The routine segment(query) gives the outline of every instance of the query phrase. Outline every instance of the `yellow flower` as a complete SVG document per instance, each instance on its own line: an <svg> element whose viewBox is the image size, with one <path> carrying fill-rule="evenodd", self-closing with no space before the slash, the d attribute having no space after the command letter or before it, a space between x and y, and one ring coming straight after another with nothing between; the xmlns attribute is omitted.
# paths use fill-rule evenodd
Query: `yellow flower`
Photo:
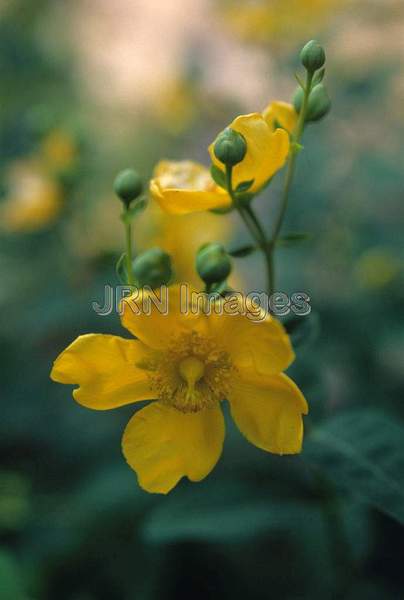
<svg viewBox="0 0 404 600"><path fill-rule="evenodd" d="M291 135L294 131L297 125L298 119L298 114L293 106L288 103L280 101L273 101L263 110L263 117L271 129L274 130L279 126L286 130Z"/></svg>
<svg viewBox="0 0 404 600"><path fill-rule="evenodd" d="M49 177L39 164L32 161L15 163L10 169L6 177L9 191L5 201L0 207L0 222L3 229L13 232L31 232L45 228L57 218L62 206L62 192L58 183Z"/></svg>
<svg viewBox="0 0 404 600"><path fill-rule="evenodd" d="M57 171L61 171L69 169L74 163L77 157L77 148L71 136L61 129L55 129L46 136L42 142L41 147L41 153L46 165L50 168Z"/></svg>
<svg viewBox="0 0 404 600"><path fill-rule="evenodd" d="M167 310L158 310L154 303L142 310L142 302L150 298L145 294L123 300L122 323L137 339L126 339L111 335L91 334L80 336L56 359L51 374L53 381L80 386L73 391L74 400L88 408L105 410L144 400L156 400L132 416L125 430L122 442L123 453L129 465L136 471L140 486L149 492L168 493L184 475L193 481L200 481L208 475L221 455L225 432L224 421L220 405L225 398L229 401L232 416L239 429L251 443L264 450L278 454L300 453L303 434L302 414L307 414L307 403L297 387L283 372L295 358L290 343L281 325L269 316L258 322L253 322L248 314L233 310L217 315L217 304L208 316L187 288L188 302L184 299L184 286L169 287Z"/></svg>
<svg viewBox="0 0 404 600"><path fill-rule="evenodd" d="M155 168L154 176L150 183L150 191L153 197L160 205L162 209L171 214L185 214L222 207L228 207L231 203L229 196L224 190L215 184L207 168L197 163L190 161L160 161Z"/></svg>
<svg viewBox="0 0 404 600"><path fill-rule="evenodd" d="M233 168L233 186L236 187L240 183L247 181L255 180L248 192L257 192L278 170L282 168L287 158L289 150L289 136L284 130L279 128L274 131L270 128L262 115L258 113L239 116L228 126L243 136L247 144L247 151L243 160ZM213 164L223 171L224 166L214 155L214 143L209 146L209 151Z"/></svg>

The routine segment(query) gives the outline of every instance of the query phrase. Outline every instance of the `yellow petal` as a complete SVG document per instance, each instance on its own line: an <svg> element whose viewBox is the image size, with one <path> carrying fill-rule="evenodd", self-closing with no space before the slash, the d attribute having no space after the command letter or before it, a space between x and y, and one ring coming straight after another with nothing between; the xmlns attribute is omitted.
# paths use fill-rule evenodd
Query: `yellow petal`
<svg viewBox="0 0 404 600"><path fill-rule="evenodd" d="M231 201L227 193L213 182L208 169L201 165L190 161L162 161L155 167L154 176L150 183L150 191L152 196L160 205L163 210L171 214L185 214L230 206Z"/></svg>
<svg viewBox="0 0 404 600"><path fill-rule="evenodd" d="M192 330L199 330L205 326L206 317L197 311L197 307L190 304L192 297L190 286L184 284L165 287L152 291L140 290L122 301L121 321L123 326L148 346L154 349L163 349L168 347L176 337Z"/></svg>
<svg viewBox="0 0 404 600"><path fill-rule="evenodd" d="M262 378L256 378L255 383L247 382L240 377L235 381L232 389L228 396L231 408L231 414L236 424L245 437L254 445L269 452L277 454L295 454L301 451L303 436L303 423L302 414L307 414L307 404L301 392L291 379L282 374L277 376Z"/></svg>
<svg viewBox="0 0 404 600"><path fill-rule="evenodd" d="M79 403L89 408L100 410L110 409L142 400L151 399L155 397L149 386L147 373L136 365L144 358L145 348L139 341L123 339L117 336L97 334L88 334L79 337L62 352L55 361L51 373L51 378L57 382L67 384L78 384L80 388L73 390L73 397Z"/></svg>
<svg viewBox="0 0 404 600"><path fill-rule="evenodd" d="M279 125L291 134L292 134L296 127L298 119L298 115L292 104L280 101L275 101L270 103L263 112L263 117L271 129L276 129Z"/></svg>
<svg viewBox="0 0 404 600"><path fill-rule="evenodd" d="M219 407L195 413L183 413L175 409L156 402L137 412L128 423L122 441L123 453L129 465L136 471L140 486L148 492L167 494L184 475L192 481L199 481L206 477L216 464L222 452L224 436L224 419Z"/></svg>
<svg viewBox="0 0 404 600"><path fill-rule="evenodd" d="M209 329L220 345L224 347L230 355L235 366L239 369L252 369L264 375L273 375L284 371L293 361L295 357L289 338L280 322L268 315L261 320L251 320L247 314L217 314L213 312L208 318ZM249 315L258 315L255 311Z"/></svg>
<svg viewBox="0 0 404 600"><path fill-rule="evenodd" d="M239 116L228 126L243 135L247 144L247 152L244 160L233 168L233 186L237 187L240 182L255 180L249 191L256 192L284 165L289 152L289 136L283 129L272 131L261 114L257 113L252 114ZM223 165L214 155L214 143L208 148L213 163L223 171Z"/></svg>

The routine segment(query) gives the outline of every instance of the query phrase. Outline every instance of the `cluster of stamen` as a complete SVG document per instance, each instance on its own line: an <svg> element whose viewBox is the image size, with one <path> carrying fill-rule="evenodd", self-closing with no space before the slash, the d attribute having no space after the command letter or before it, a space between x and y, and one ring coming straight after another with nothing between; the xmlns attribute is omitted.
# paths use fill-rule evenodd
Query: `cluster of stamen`
<svg viewBox="0 0 404 600"><path fill-rule="evenodd" d="M148 361L147 368L150 378L151 385L160 401L186 413L196 412L214 406L226 397L234 369L228 353L221 349L215 341L194 331L182 334L174 339L167 350L157 353Z"/></svg>

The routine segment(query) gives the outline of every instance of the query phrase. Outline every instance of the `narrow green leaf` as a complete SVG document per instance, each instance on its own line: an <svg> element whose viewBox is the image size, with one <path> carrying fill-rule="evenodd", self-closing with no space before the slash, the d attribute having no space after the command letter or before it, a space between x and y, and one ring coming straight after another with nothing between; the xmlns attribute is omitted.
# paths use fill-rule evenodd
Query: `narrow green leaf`
<svg viewBox="0 0 404 600"><path fill-rule="evenodd" d="M226 189L226 180L225 173L219 169L216 165L212 165L210 170L212 178L218 186L222 187L222 188Z"/></svg>
<svg viewBox="0 0 404 600"><path fill-rule="evenodd" d="M325 476L332 480L337 488L354 496L388 514L404 524L404 425L399 421L372 410L361 408L335 417L313 430L305 441L304 458L323 472Z"/></svg>
<svg viewBox="0 0 404 600"><path fill-rule="evenodd" d="M122 253L115 266L115 270L118 278L122 284L127 284L128 281L125 261L126 257L126 253Z"/></svg>
<svg viewBox="0 0 404 600"><path fill-rule="evenodd" d="M285 246L289 246L298 243L309 240L312 236L308 233L301 233L295 232L297 233L290 233L279 237L276 242L277 245Z"/></svg>
<svg viewBox="0 0 404 600"><path fill-rule="evenodd" d="M244 181L238 184L235 190L236 193L242 193L246 192L250 189L254 182L254 179L250 179L252 180Z"/></svg>
<svg viewBox="0 0 404 600"><path fill-rule="evenodd" d="M305 89L305 85L304 84L297 73L294 74L294 75L299 85L303 90Z"/></svg>
<svg viewBox="0 0 404 600"><path fill-rule="evenodd" d="M253 245L246 245L236 249L228 251L228 254L233 257L238 258L243 258L248 256L255 252L257 249L257 247Z"/></svg>
<svg viewBox="0 0 404 600"><path fill-rule="evenodd" d="M146 208L147 204L147 198L143 197L133 203L128 210L127 210L121 215L121 219L124 223L129 224L133 221L136 216Z"/></svg>
<svg viewBox="0 0 404 600"><path fill-rule="evenodd" d="M317 72L314 76L312 84L313 87L318 84L322 82L324 78L326 70L324 66L322 69Z"/></svg>

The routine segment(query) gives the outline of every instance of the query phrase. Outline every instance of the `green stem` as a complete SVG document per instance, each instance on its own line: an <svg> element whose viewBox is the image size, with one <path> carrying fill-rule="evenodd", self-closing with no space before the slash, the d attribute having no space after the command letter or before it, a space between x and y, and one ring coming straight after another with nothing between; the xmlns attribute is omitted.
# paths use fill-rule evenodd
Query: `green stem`
<svg viewBox="0 0 404 600"><path fill-rule="evenodd" d="M289 195L294 176L298 151L296 147L292 147L290 153L288 161L287 168L279 213L275 223L269 246L269 250L272 266L274 262L273 258L276 242L279 236L288 205ZM312 87L314 73L307 72L306 85L304 89L304 97L295 132L293 136L293 141L295 145L299 144L303 134L308 106L309 99ZM272 267L272 279L274 282L274 268Z"/></svg>
<svg viewBox="0 0 404 600"><path fill-rule="evenodd" d="M240 205L236 194L234 191L232 181L232 167L228 166L226 168L226 187L235 207L258 247L260 248L264 255L266 263L267 277L267 288L269 295L273 287L273 268L271 252L269 251L270 246L266 234L259 221L255 213L250 205L244 206Z"/></svg>
<svg viewBox="0 0 404 600"><path fill-rule="evenodd" d="M126 266L128 282L130 286L134 286L135 284L133 276L132 267L132 232L131 223L125 222L126 246Z"/></svg>

